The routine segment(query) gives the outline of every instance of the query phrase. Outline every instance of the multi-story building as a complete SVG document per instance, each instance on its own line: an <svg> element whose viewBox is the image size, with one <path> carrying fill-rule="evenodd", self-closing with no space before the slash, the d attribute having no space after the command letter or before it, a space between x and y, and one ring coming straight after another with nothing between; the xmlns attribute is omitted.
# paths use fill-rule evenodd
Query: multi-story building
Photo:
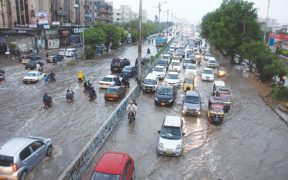
<svg viewBox="0 0 288 180"><path fill-rule="evenodd" d="M92 3L92 18L94 23L102 22L103 23L112 23L113 21L113 7L110 1L109 3L99 0L98 0L93 2Z"/></svg>
<svg viewBox="0 0 288 180"><path fill-rule="evenodd" d="M114 9L113 12L113 22L116 23L128 23L129 21L139 19L139 12L133 12L130 6L128 5L120 5L120 8L118 9ZM147 10L142 10L142 22L146 22L147 20Z"/></svg>

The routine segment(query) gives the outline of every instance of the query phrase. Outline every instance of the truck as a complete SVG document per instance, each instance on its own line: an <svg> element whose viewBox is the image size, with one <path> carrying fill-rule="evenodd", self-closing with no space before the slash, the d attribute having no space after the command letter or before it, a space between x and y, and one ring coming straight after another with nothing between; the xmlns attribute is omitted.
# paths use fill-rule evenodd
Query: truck
<svg viewBox="0 0 288 180"><path fill-rule="evenodd" d="M167 38L164 36L160 36L162 35L158 36L157 36L155 41L156 43L156 47L163 47L167 42Z"/></svg>

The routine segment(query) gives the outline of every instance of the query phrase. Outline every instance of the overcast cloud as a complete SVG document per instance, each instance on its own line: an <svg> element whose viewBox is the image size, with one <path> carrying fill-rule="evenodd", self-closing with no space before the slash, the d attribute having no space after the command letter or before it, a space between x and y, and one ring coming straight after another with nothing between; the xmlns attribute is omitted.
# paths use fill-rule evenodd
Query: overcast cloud
<svg viewBox="0 0 288 180"><path fill-rule="evenodd" d="M155 0L142 0L143 4L143 9L146 9L148 13L148 18L154 20L155 15L158 15L158 11L156 7L159 2L168 2L162 5L161 17L161 21L167 19L167 8L170 11L169 16L170 20L172 16L171 10L175 16L182 19L184 18L191 23L196 24L200 23L203 16L208 12L214 11L216 9L222 4L222 0L163 0L159 1ZM269 18L277 19L279 23L285 24L284 23L288 24L288 0L270 0ZM258 16L261 18L266 18L267 9L268 5L268 0L249 0L249 2L255 2L254 8L258 9ZM134 11L139 11L139 0L112 0L114 8L119 8L119 5L130 5Z"/></svg>

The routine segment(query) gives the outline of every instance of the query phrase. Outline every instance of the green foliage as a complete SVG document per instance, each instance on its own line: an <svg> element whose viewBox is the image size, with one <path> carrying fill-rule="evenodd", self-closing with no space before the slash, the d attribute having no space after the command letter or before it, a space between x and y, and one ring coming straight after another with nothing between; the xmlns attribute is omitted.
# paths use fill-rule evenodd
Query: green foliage
<svg viewBox="0 0 288 180"><path fill-rule="evenodd" d="M85 54L84 52L85 56L85 59L91 59L95 57L96 50L95 50L94 46L86 46L85 49Z"/></svg>
<svg viewBox="0 0 288 180"><path fill-rule="evenodd" d="M282 55L283 55L288 57L288 50L282 49L277 52Z"/></svg>
<svg viewBox="0 0 288 180"><path fill-rule="evenodd" d="M257 10L253 7L254 3L249 2L240 0L225 0L221 5L216 11L208 13L202 19L201 30L201 36L206 39L218 49L222 52L226 53L223 55L234 57L235 53L238 53L241 45L246 42L256 41L261 39L261 33L259 24L257 22Z"/></svg>
<svg viewBox="0 0 288 180"><path fill-rule="evenodd" d="M95 47L94 50L96 47L96 45L99 45L105 42L106 40L106 36L107 36L103 30L101 29L99 29L95 27L92 27L84 31L84 35L85 43L86 44L89 46Z"/></svg>
<svg viewBox="0 0 288 180"><path fill-rule="evenodd" d="M273 98L280 99L288 99L288 88L283 86L277 86L273 87L273 88L270 94Z"/></svg>

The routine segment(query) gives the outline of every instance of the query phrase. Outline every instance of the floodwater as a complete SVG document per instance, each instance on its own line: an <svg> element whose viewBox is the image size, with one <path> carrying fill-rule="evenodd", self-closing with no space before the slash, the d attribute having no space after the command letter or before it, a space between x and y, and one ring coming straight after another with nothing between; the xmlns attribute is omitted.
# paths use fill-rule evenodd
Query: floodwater
<svg viewBox="0 0 288 180"><path fill-rule="evenodd" d="M185 116L181 115L181 108L183 96L183 92L179 88L176 103L171 107L159 107L154 105L154 98L153 94L141 93L137 100L138 106L136 121L128 125L127 117L123 117L118 126L110 136L101 151L96 155L87 171L81 179L88 179L91 174L96 163L104 152L109 151L113 151L128 152L133 158L135 162L136 174L136 179L159 180L198 180L268 180L273 179L282 180L286 180L288 176L288 150L287 146L288 132L287 127L274 112L267 107L252 84L247 80L248 74L232 67L229 63L222 60L220 65L225 67L227 71L227 76L221 78L232 91L232 104L230 112L225 115L225 119L222 125L216 126L209 124L206 117L208 98L212 90L212 82L202 82L198 74L196 81L196 87L202 96L203 108L202 114L198 117ZM185 134L183 155L179 157L168 157L156 155L156 146L158 135L163 120L166 115L182 116L184 123L184 130ZM199 69L206 66L204 61Z"/></svg>
<svg viewBox="0 0 288 180"><path fill-rule="evenodd" d="M0 83L0 125L1 129L0 134L0 146L14 136L40 136L52 138L53 148L53 154L51 158L46 158L42 163L35 167L29 177L29 179L56 179L75 157L117 106L120 102L105 102L104 97L104 90L100 89L97 83L102 77L111 73L110 68L110 64L113 57L125 57L131 60L131 65L135 65L135 60L137 56L137 46L133 45L123 47L101 56L97 56L96 60L78 62L76 66L66 66L67 59L60 62L55 66L48 64L44 64L44 72L49 73L52 69L56 74L56 83L46 84L42 80L36 84L25 85L21 80L27 72L21 64L11 65L2 69L6 71L6 81ZM88 97L82 93L82 86L77 81L77 73L82 70L86 78L89 78L97 93L97 99L93 102L89 102ZM42 97L45 91L52 96L53 103L51 108L47 110L42 109ZM67 88L71 88L75 93L75 102L71 104L66 103L65 95ZM153 54L157 53L153 44L143 43L143 56L146 52L148 46ZM132 86L137 84L131 80Z"/></svg>

